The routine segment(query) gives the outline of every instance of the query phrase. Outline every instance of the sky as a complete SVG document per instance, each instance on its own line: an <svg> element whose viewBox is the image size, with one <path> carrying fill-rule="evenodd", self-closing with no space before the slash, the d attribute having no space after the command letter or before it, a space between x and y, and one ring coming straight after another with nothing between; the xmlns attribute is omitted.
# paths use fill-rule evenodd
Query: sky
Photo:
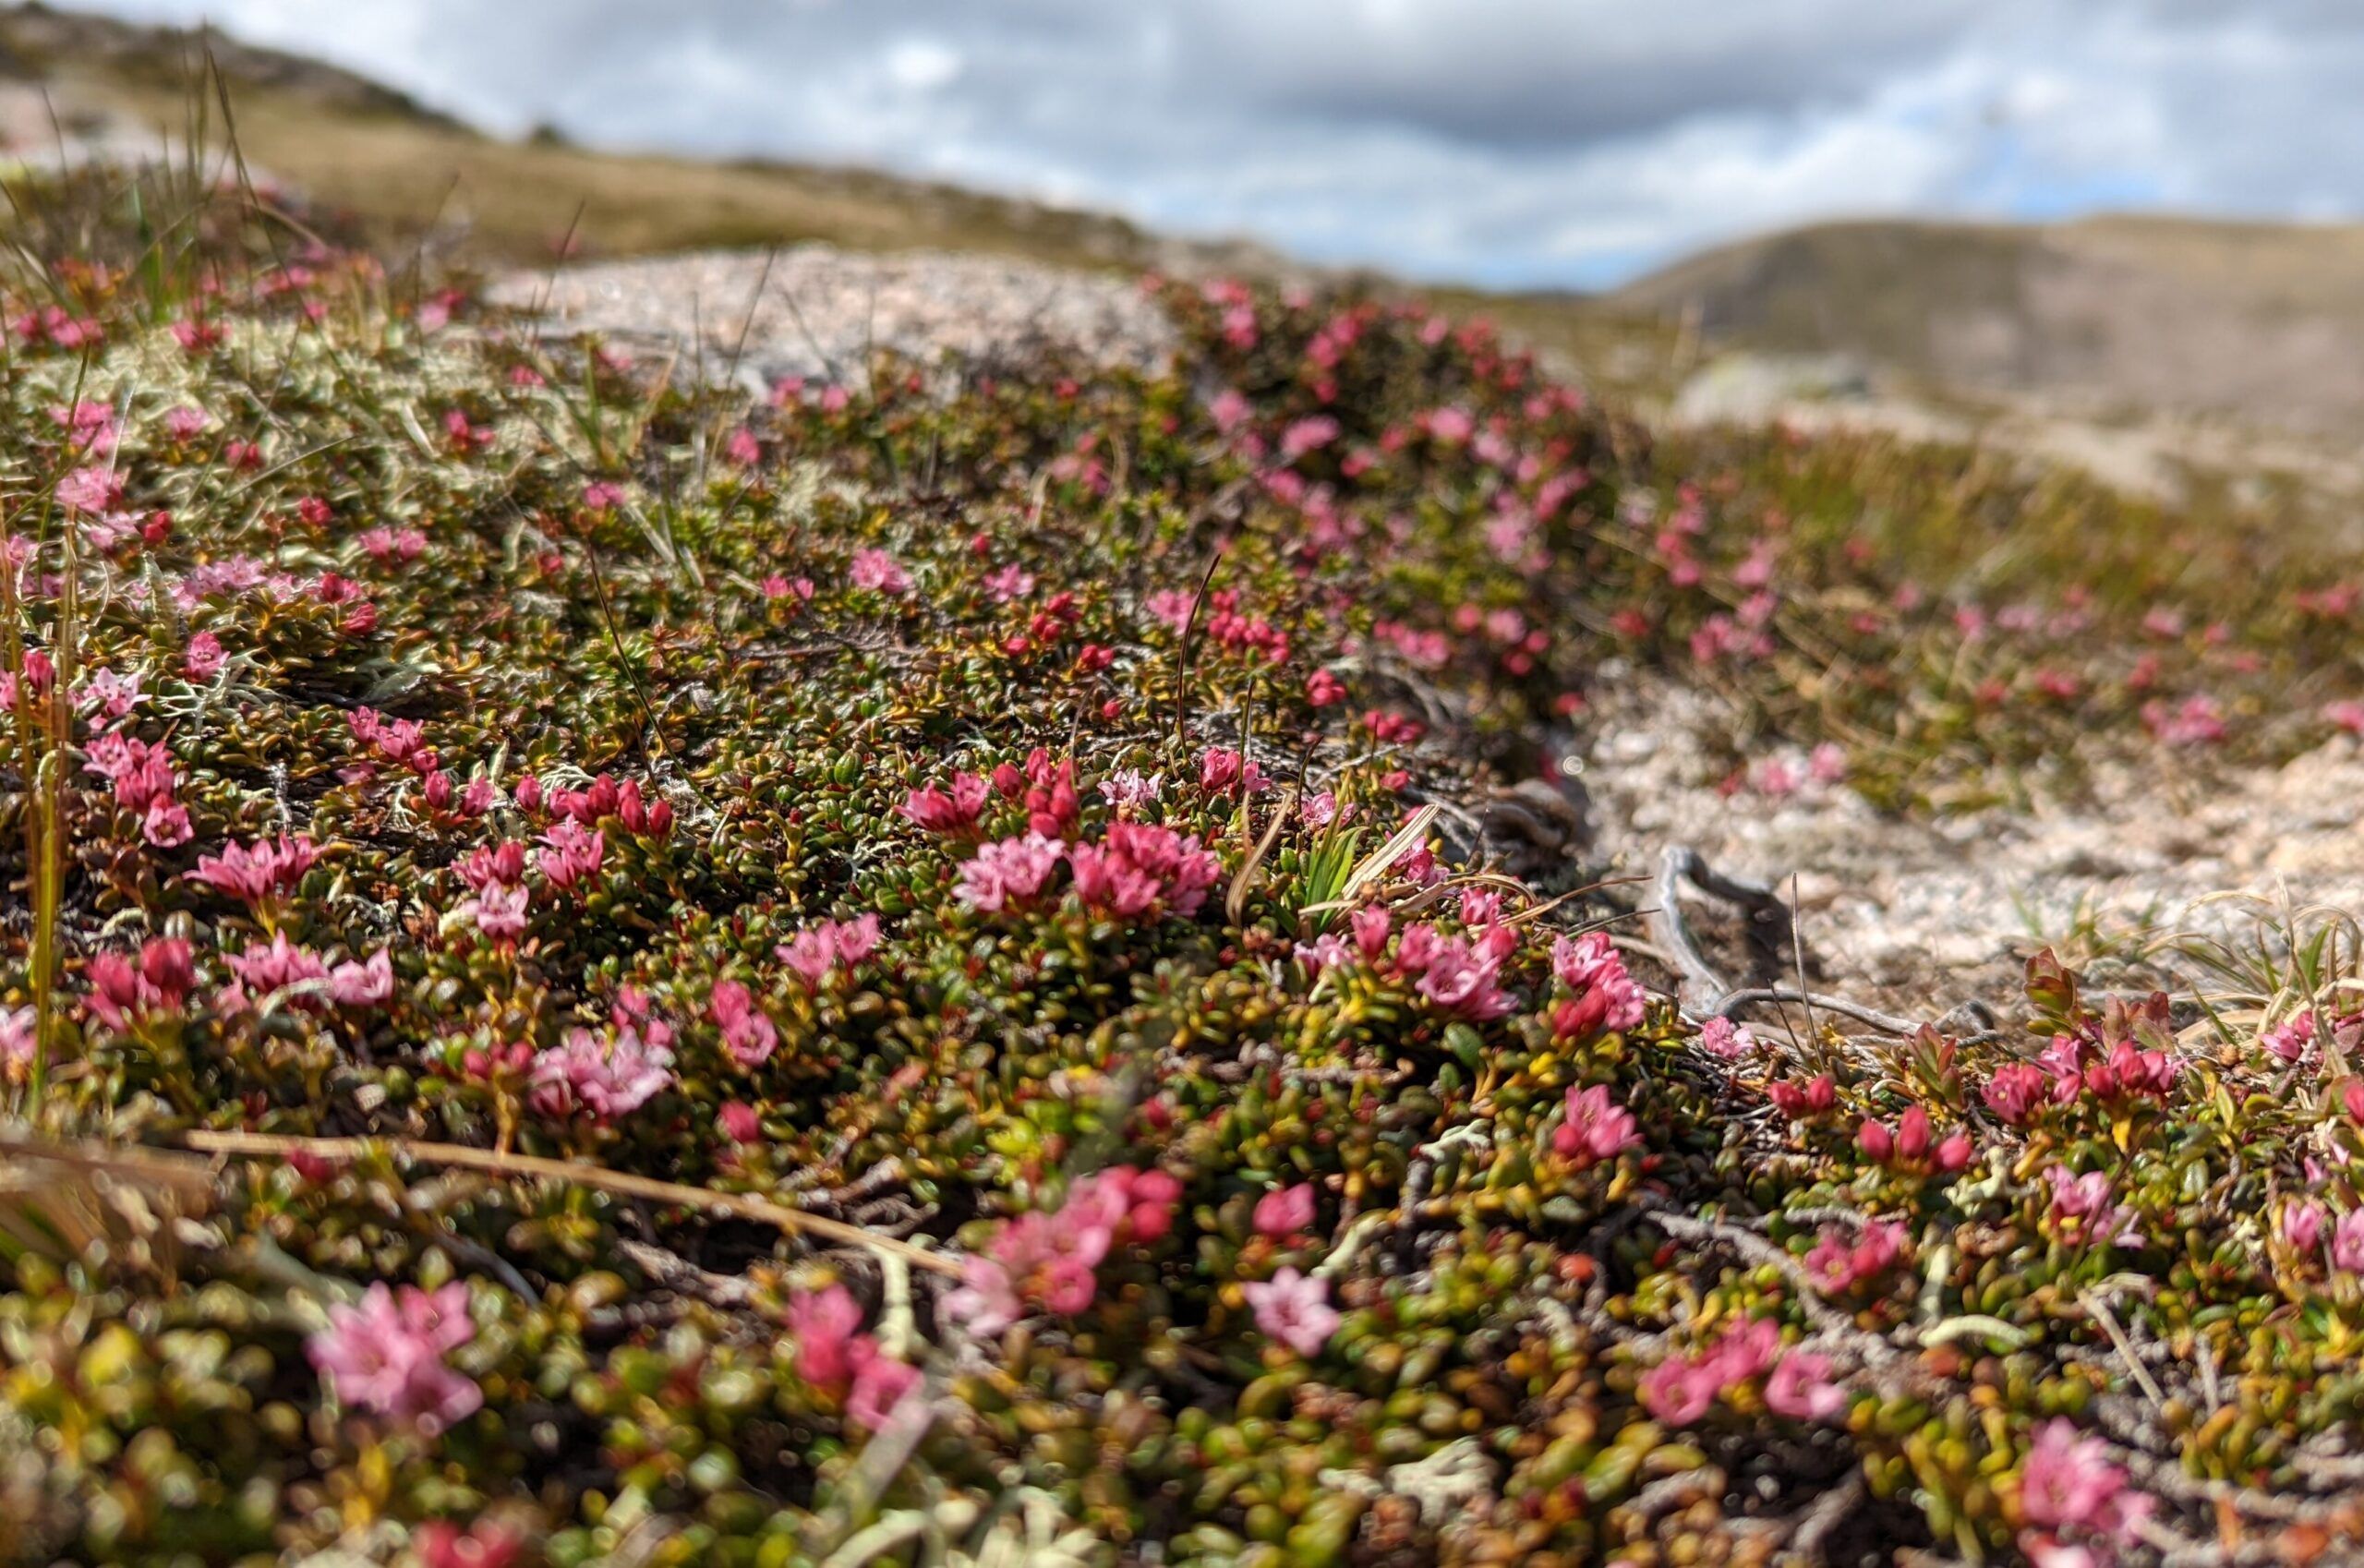
<svg viewBox="0 0 2364 1568"><path fill-rule="evenodd" d="M235 36L331 58L497 132L550 125L586 145L856 163L1114 211L1171 232L1254 237L1307 259L1498 286L1606 286L1719 240L1817 218L1902 214L2038 219L2131 208L2321 220L2364 211L2364 0L74 0L78 7L155 20L211 19Z"/></svg>

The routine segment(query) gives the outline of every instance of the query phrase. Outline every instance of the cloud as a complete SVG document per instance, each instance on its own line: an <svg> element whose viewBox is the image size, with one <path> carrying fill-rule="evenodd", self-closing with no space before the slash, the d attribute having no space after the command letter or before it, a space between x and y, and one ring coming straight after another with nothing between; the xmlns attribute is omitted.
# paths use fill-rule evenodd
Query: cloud
<svg viewBox="0 0 2364 1568"><path fill-rule="evenodd" d="M1164 227L1252 235L1311 258L1498 283L1599 284L1704 243L1819 216L1900 212L2043 216L2137 202L2281 217L2364 211L2364 168L2334 154L2364 132L2364 106L2348 89L2364 66L2364 8L2347 0L82 0L89 7L183 21L205 13L241 37L325 55L503 132L548 122L592 144L854 162L1112 209Z"/></svg>

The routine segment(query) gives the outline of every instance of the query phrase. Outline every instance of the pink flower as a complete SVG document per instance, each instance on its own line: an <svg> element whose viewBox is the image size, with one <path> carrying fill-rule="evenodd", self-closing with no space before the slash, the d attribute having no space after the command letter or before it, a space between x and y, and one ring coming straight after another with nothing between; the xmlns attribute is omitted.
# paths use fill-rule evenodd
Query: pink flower
<svg viewBox="0 0 2364 1568"><path fill-rule="evenodd" d="M248 845L230 845L218 856L200 856L191 878L251 905L259 904L275 894L292 890L313 863L318 853L308 838L282 835L274 841L259 840Z"/></svg>
<svg viewBox="0 0 2364 1568"><path fill-rule="evenodd" d="M1476 938L1437 935L1433 926L1424 924L1409 929L1398 949L1398 963L1408 971L1418 972L1415 990L1440 1010L1476 1021L1500 1018L1514 1008L1514 999L1498 984L1500 964L1516 947L1516 934L1501 926L1491 927Z"/></svg>
<svg viewBox="0 0 2364 1568"><path fill-rule="evenodd" d="M1059 1209L1024 1213L1002 1227L990 1245L991 1257L968 1260L963 1285L947 1294L944 1305L948 1318L978 1335L996 1334L1023 1315L1030 1301L1054 1312L1071 1315L1089 1308L1096 1293L1095 1268L1113 1248L1127 1242L1151 1243L1170 1232L1180 1184L1165 1172L1113 1167L1075 1183Z"/></svg>
<svg viewBox="0 0 2364 1568"><path fill-rule="evenodd" d="M852 559L849 581L856 589L874 590L891 596L902 595L911 587L911 578L903 567L883 549L870 548L856 551Z"/></svg>
<svg viewBox="0 0 2364 1568"><path fill-rule="evenodd" d="M947 1293L942 1305L947 1318L973 1334L988 1337L1001 1333L1022 1316L1025 1310L1007 1269L995 1260L973 1255L965 1260L962 1285Z"/></svg>
<svg viewBox="0 0 2364 1568"><path fill-rule="evenodd" d="M1714 1015L1701 1025L1700 1043L1702 1048L1722 1060L1736 1060L1758 1051L1758 1043L1745 1026L1737 1026L1728 1018Z"/></svg>
<svg viewBox="0 0 2364 1568"><path fill-rule="evenodd" d="M1597 1085L1581 1091L1572 1085L1566 1093L1564 1120L1553 1135L1553 1148L1561 1156L1575 1161L1581 1169L1615 1157L1619 1152L1642 1141L1633 1114L1614 1102L1607 1086Z"/></svg>
<svg viewBox="0 0 2364 1568"><path fill-rule="evenodd" d="M199 632L191 637L185 652L184 666L187 677L193 681L208 681L221 669L224 662L223 649L219 638L210 632Z"/></svg>
<svg viewBox="0 0 2364 1568"><path fill-rule="evenodd" d="M384 1004L392 995L393 981L388 951L381 949L365 961L342 962L328 972L330 995L339 1004L349 1007L372 1007Z"/></svg>
<svg viewBox="0 0 2364 1568"><path fill-rule="evenodd" d="M1197 600L1196 594L1165 588L1152 593L1145 601L1146 609L1152 617L1177 633L1185 630L1189 623Z"/></svg>
<svg viewBox="0 0 2364 1568"><path fill-rule="evenodd" d="M2043 1069L2031 1064L2014 1064L1998 1069L1984 1087L1982 1098L1997 1117L2013 1126L2023 1126L2050 1097L2051 1080Z"/></svg>
<svg viewBox="0 0 2364 1568"><path fill-rule="evenodd" d="M1077 890L1088 908L1126 920L1155 919L1167 912L1187 919L1196 915L1220 874L1220 862L1193 836L1186 838L1162 826L1117 821L1109 825L1100 845L1077 845L1067 850Z"/></svg>
<svg viewBox="0 0 2364 1568"><path fill-rule="evenodd" d="M73 470L56 484L55 496L58 504L70 512L90 514L105 513L120 506L124 494L124 482L120 476L104 466L88 465Z"/></svg>
<svg viewBox="0 0 2364 1568"><path fill-rule="evenodd" d="M849 922L827 923L830 935L839 961L850 968L859 965L877 948L881 940L879 917L872 911Z"/></svg>
<svg viewBox="0 0 2364 1568"><path fill-rule="evenodd" d="M1313 1223L1316 1212L1316 1193L1310 1182L1269 1191L1260 1199L1253 1211L1253 1225L1260 1234L1278 1238L1307 1230Z"/></svg>
<svg viewBox="0 0 2364 1568"><path fill-rule="evenodd" d="M2162 743L2180 748L2220 743L2227 738L2228 730L2215 699L2202 693L2187 698L2180 706L2172 708L2157 699L2144 705L2141 710L2142 722Z"/></svg>
<svg viewBox="0 0 2364 1568"><path fill-rule="evenodd" d="M868 1336L854 1342L855 1366L852 1387L847 1404L847 1415L854 1423L874 1432L885 1427L898 1406L918 1388L922 1378L919 1369L887 1357Z"/></svg>
<svg viewBox="0 0 2364 1568"><path fill-rule="evenodd" d="M1776 1413L1793 1419L1819 1422L1828 1421L1843 1412L1848 1403L1844 1391L1829 1381L1830 1359L1818 1354L1793 1350L1777 1364L1764 1387L1766 1404Z"/></svg>
<svg viewBox="0 0 2364 1568"><path fill-rule="evenodd" d="M610 481L594 481L584 486L582 496L583 504L586 510L596 513L603 513L610 510L621 503L624 498L622 486Z"/></svg>
<svg viewBox="0 0 2364 1568"><path fill-rule="evenodd" d="M1098 787L1102 799L1121 813L1128 814L1143 806L1156 803L1162 798L1165 777L1162 774L1145 776L1137 769L1121 769L1103 779Z"/></svg>
<svg viewBox="0 0 2364 1568"><path fill-rule="evenodd" d="M778 1043L776 1028L768 1017L756 1007L748 988L736 981L726 980L716 983L710 999L710 1015L719 1026L724 1047L742 1068L753 1068L767 1061Z"/></svg>
<svg viewBox="0 0 2364 1568"><path fill-rule="evenodd" d="M2077 1528L2113 1538L2123 1538L2152 1510L2153 1499L2129 1489L2125 1473L2107 1459L2107 1448L2099 1438L2081 1434L2069 1420L2056 1417L2039 1429L2021 1469L2019 1510L2028 1524L2040 1529Z"/></svg>
<svg viewBox="0 0 2364 1568"><path fill-rule="evenodd" d="M955 899L982 912L998 912L1012 904L1029 900L1041 891L1067 847L1059 840L1032 831L1024 836L981 845L976 855L961 866L959 885L955 888Z"/></svg>
<svg viewBox="0 0 2364 1568"><path fill-rule="evenodd" d="M125 955L103 952L90 959L86 972L90 985L89 1003L91 1014L112 1029L124 1030L138 1019L179 1008L196 982L189 945L182 939L159 937L146 943L136 963Z"/></svg>
<svg viewBox="0 0 2364 1568"><path fill-rule="evenodd" d="M585 1109L597 1121L609 1122L638 1108L673 1082L671 1052L660 1044L648 1043L637 1031L626 1026L609 1037L580 1028L570 1031L561 1046L543 1052L535 1059L532 1077L537 1108L554 1117Z"/></svg>
<svg viewBox="0 0 2364 1568"><path fill-rule="evenodd" d="M1900 1222L1873 1222L1864 1226L1860 1237L1851 1245L1841 1229L1827 1226L1803 1262L1809 1274L1827 1290L1843 1290L1874 1279L1894 1263L1901 1253L1906 1230Z"/></svg>
<svg viewBox="0 0 2364 1568"><path fill-rule="evenodd" d="M528 889L521 886L509 888L490 884L459 906L458 912L474 923L486 936L498 940L512 939L523 935L527 925Z"/></svg>
<svg viewBox="0 0 2364 1568"><path fill-rule="evenodd" d="M801 931L775 949L776 956L804 980L809 987L817 992L837 962L836 946L827 931L816 926Z"/></svg>
<svg viewBox="0 0 2364 1568"><path fill-rule="evenodd" d="M2315 1037L2316 1019L2311 1009L2302 1011L2262 1034L2259 1043L2268 1052L2287 1063L2296 1064L2303 1057Z"/></svg>
<svg viewBox="0 0 2364 1568"><path fill-rule="evenodd" d="M1631 976L1606 933L1593 932L1574 939L1556 938L1551 959L1554 976L1564 985L1585 996L1598 995L1600 1017L1596 1027L1611 1031L1628 1031L1641 1023L1646 1014L1646 993Z"/></svg>
<svg viewBox="0 0 2364 1568"><path fill-rule="evenodd" d="M1342 430L1336 419L1324 416L1313 416L1294 421L1282 432L1278 449L1280 460L1284 465L1294 464L1306 455L1335 440Z"/></svg>
<svg viewBox="0 0 2364 1568"><path fill-rule="evenodd" d="M329 1309L329 1326L308 1340L307 1354L341 1403L414 1423L420 1431L431 1437L475 1412L483 1403L477 1383L445 1365L443 1356L474 1339L466 1285L454 1282L431 1294L405 1285L396 1293L381 1283L371 1285L358 1307L339 1304Z"/></svg>
<svg viewBox="0 0 2364 1568"><path fill-rule="evenodd" d="M1249 794L1260 792L1271 787L1260 765L1228 748L1208 747L1200 758L1200 786L1214 794L1234 794L1244 789Z"/></svg>
<svg viewBox="0 0 2364 1568"><path fill-rule="evenodd" d="M2298 1251L2310 1252L2320 1240L2324 1221L2324 1209L2316 1201L2301 1200L2286 1202L2281 1213L2280 1227L2284 1240Z"/></svg>
<svg viewBox="0 0 2364 1568"><path fill-rule="evenodd" d="M2140 1248L2144 1242L2138 1216L2130 1207L2113 1204L2110 1178L2102 1171L2073 1175L2065 1167L2055 1164L2044 1174L2053 1189L2051 1212L2055 1222L2084 1242L2107 1241L2120 1246Z"/></svg>
<svg viewBox="0 0 2364 1568"><path fill-rule="evenodd" d="M418 1526L412 1535L421 1568L513 1568L524 1550L524 1540L508 1527L490 1521L480 1521L464 1529L448 1521L433 1521Z"/></svg>
<svg viewBox="0 0 2364 1568"><path fill-rule="evenodd" d="M1669 1426L1683 1427L1697 1420L1710 1409L1723 1388L1722 1371L1712 1360L1695 1361L1685 1356L1673 1356L1651 1368L1637 1382L1637 1392L1654 1418Z"/></svg>
<svg viewBox="0 0 2364 1568"><path fill-rule="evenodd" d="M1297 943L1294 947L1294 956L1311 971L1317 972L1350 962L1355 955L1339 933L1332 932L1319 936L1311 943Z"/></svg>
<svg viewBox="0 0 2364 1568"><path fill-rule="evenodd" d="M2331 1260L2334 1266L2347 1273L2364 1273L2364 1208L2342 1214L2334 1224L2330 1247Z"/></svg>
<svg viewBox="0 0 2364 1568"><path fill-rule="evenodd" d="M162 848L175 847L188 841L194 835L186 809L175 802L161 798L151 802L144 814L141 829L143 839L151 845Z"/></svg>
<svg viewBox="0 0 2364 1568"><path fill-rule="evenodd" d="M1224 435L1229 435L1245 424L1252 413L1252 406L1248 399L1235 389L1225 388L1208 403L1208 412L1218 432Z"/></svg>
<svg viewBox="0 0 2364 1568"><path fill-rule="evenodd" d="M1341 1315L1328 1304L1328 1282L1285 1266L1270 1281L1243 1284L1242 1293L1254 1312L1258 1330L1267 1337L1285 1343L1300 1355L1310 1357L1321 1352L1341 1322Z"/></svg>
<svg viewBox="0 0 2364 1568"><path fill-rule="evenodd" d="M564 890L578 881L597 874L603 865L605 843L602 829L585 827L571 817L556 822L538 840L544 847L537 859L546 878L554 887Z"/></svg>
<svg viewBox="0 0 2364 1568"><path fill-rule="evenodd" d="M845 1286L834 1285L821 1292L800 1294L790 1298L785 1312L786 1324L796 1344L796 1371L801 1379L824 1389L841 1390L851 1381L854 1366L851 1348L862 1321L862 1310Z"/></svg>
<svg viewBox="0 0 2364 1568"><path fill-rule="evenodd" d="M14 1081L22 1081L30 1070L38 1054L38 1014L31 1006L0 1009L0 1076Z"/></svg>
<svg viewBox="0 0 2364 1568"><path fill-rule="evenodd" d="M900 812L907 819L930 831L944 833L962 832L974 825L990 796L990 786L985 778L974 773L956 772L949 793L934 786L909 791Z"/></svg>

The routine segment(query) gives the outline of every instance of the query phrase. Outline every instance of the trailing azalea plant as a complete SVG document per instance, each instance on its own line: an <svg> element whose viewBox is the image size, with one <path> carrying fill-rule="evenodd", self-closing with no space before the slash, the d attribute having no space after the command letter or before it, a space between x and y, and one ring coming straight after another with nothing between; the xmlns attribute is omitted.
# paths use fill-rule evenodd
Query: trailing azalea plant
<svg viewBox="0 0 2364 1568"><path fill-rule="evenodd" d="M856 383L705 391L593 342L569 344L209 194L152 268L98 169L21 199L90 208L77 247L6 275L5 476L5 870L28 894L0 941L0 1073L11 1172L0 1251L0 1555L28 1562L732 1563L1079 1560L1213 1563L1707 1562L1884 1550L2072 1564L2349 1548L2364 1257L2352 947L2263 933L2244 978L2200 998L2100 994L2046 953L1987 1029L1851 1035L1847 1015L1678 1007L1662 955L1574 854L1524 868L1479 805L1556 770L1616 667L1711 691L1743 718L1732 791L1867 790L1909 805L2098 755L2263 754L2347 721L2263 707L2297 660L2346 692L2335 628L2356 604L2330 577L2260 607L2056 578L2042 501L2008 489L2040 565L1993 597L1871 520L1958 471L1898 476L1821 449L1662 449L1477 324L1402 301L1154 281L1184 343L1171 372L1144 379L1041 356L931 380L885 359Z"/></svg>

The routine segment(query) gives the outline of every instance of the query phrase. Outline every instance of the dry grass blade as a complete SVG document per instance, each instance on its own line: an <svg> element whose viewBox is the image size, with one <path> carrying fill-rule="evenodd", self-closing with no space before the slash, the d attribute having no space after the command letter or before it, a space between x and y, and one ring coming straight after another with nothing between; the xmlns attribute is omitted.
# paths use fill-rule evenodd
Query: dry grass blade
<svg viewBox="0 0 2364 1568"><path fill-rule="evenodd" d="M32 1255L57 1264L88 1258L100 1248L127 1260L171 1272L180 1243L175 1222L204 1215L214 1202L213 1175L207 1161L168 1152L88 1143L66 1143L22 1132L0 1131L0 1256L12 1260Z"/></svg>
<svg viewBox="0 0 2364 1568"><path fill-rule="evenodd" d="M959 1260L851 1224L792 1209L750 1194L728 1193L658 1180L590 1164L464 1146L396 1140L294 1137L198 1130L184 1135L190 1149L244 1158L283 1158L300 1152L328 1161L355 1161L386 1149L418 1163L474 1170L499 1176L552 1180L666 1204L755 1221L784 1230L893 1255L916 1267L956 1277L964 1271Z"/></svg>
<svg viewBox="0 0 2364 1568"><path fill-rule="evenodd" d="M1255 874L1272 850L1295 806L1293 800L1290 805L1275 812L1267 828L1233 879L1224 901L1226 919L1236 925L1240 921Z"/></svg>

